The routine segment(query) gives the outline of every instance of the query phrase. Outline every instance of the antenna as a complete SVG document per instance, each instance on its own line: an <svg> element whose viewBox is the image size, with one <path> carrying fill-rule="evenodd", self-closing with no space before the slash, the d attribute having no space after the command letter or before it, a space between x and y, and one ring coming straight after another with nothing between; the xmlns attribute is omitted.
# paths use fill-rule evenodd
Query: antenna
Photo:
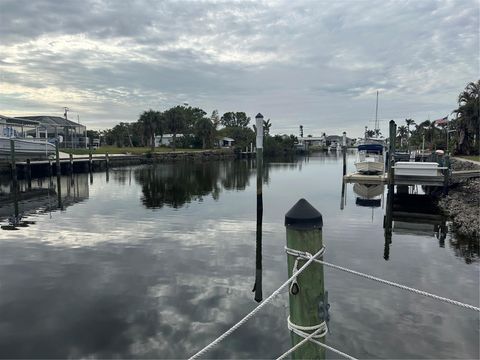
<svg viewBox="0 0 480 360"><path fill-rule="evenodd" d="M68 119L67 116L68 111L70 111L68 107L64 107L64 116L66 120Z"/></svg>

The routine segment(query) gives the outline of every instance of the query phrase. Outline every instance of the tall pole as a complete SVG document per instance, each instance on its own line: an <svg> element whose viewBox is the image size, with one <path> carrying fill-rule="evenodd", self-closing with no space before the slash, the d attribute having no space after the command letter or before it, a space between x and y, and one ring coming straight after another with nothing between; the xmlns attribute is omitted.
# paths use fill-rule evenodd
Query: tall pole
<svg viewBox="0 0 480 360"><path fill-rule="evenodd" d="M377 130L379 126L378 125L378 97L379 93L377 89L376 96L376 105L375 122L375 130Z"/></svg>
<svg viewBox="0 0 480 360"><path fill-rule="evenodd" d="M263 209L263 131L263 115L259 113L255 116L256 122L256 152L257 174L257 206L256 239L256 267L254 291L255 291L255 301L259 302L263 300L262 285L262 231Z"/></svg>

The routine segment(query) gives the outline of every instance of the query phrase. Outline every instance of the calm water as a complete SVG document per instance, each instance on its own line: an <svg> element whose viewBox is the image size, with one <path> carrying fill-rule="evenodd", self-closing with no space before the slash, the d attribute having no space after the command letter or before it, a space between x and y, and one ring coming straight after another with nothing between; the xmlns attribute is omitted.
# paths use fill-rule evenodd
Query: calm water
<svg viewBox="0 0 480 360"><path fill-rule="evenodd" d="M207 344L257 305L252 290L255 281L256 251L256 178L254 165L245 161L191 164L160 164L156 166L114 169L107 173L84 174L61 178L61 193L48 191L49 179L33 180L30 199L20 198L19 211L29 223L15 231L0 230L0 357L8 358L185 358ZM459 239L450 233L442 237L443 225L410 224L395 220L391 244L385 245L383 223L384 203L358 201L351 185L347 185L342 207L341 157L319 155L290 162L272 162L265 165L262 259L264 298L287 279L284 214L303 196L324 215L325 260L478 306L479 302L478 244ZM331 332L327 337L328 344L359 358L479 358L479 314L327 268L325 272L325 288L329 291ZM208 355L212 358L275 358L291 346L286 320L288 313L288 295L284 293ZM7 225L15 210L13 203L6 199L0 209L1 225ZM0 185L3 192L9 192L8 181ZM353 157L349 157L349 170L353 169ZM57 210L59 198L63 210Z"/></svg>

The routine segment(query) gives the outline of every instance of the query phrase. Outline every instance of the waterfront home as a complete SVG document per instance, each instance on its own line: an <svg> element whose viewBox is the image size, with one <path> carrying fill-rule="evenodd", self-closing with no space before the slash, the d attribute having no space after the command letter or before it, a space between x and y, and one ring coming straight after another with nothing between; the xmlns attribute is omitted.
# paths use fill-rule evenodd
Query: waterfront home
<svg viewBox="0 0 480 360"><path fill-rule="evenodd" d="M165 134L162 136L159 135L155 136L155 147L164 146L172 146L173 144L173 134ZM177 140L183 137L185 135L183 134L176 134L176 138Z"/></svg>

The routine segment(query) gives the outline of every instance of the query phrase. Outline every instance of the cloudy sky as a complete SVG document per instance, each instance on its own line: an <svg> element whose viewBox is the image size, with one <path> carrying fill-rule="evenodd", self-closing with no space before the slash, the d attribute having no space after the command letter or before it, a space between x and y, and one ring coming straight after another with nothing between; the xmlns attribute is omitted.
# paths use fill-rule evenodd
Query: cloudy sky
<svg viewBox="0 0 480 360"><path fill-rule="evenodd" d="M298 133L298 126L303 124L306 134L339 133L345 130L353 136L360 136L365 125L374 127L376 90L380 90L379 115L382 132L387 133L387 120L411 117L418 121L444 117L455 108L457 96L467 83L479 79L479 0L431 0L249 1L181 1L173 2L149 0L0 0L0 114L12 116L45 114L62 116L64 105L71 109L70 116L92 128L107 128L121 121L135 121L141 112L150 108L162 110L185 102L210 112L244 111L252 117L259 111L272 120L274 133Z"/></svg>

